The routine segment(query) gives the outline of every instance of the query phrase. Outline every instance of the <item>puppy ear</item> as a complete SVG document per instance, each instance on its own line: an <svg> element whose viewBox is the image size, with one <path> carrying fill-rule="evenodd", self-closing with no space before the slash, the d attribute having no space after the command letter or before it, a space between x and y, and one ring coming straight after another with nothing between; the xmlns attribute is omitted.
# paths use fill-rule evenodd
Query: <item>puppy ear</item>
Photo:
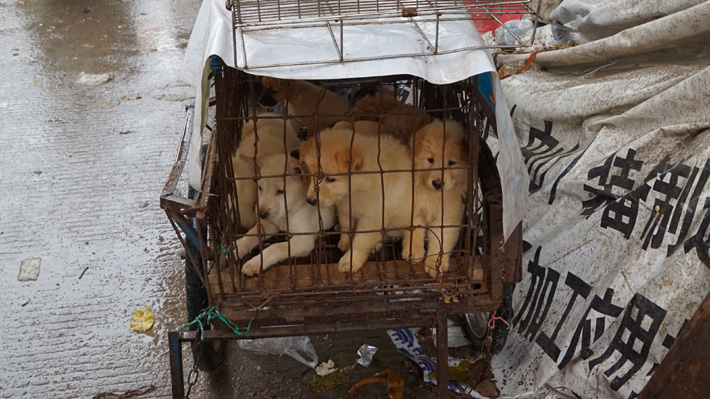
<svg viewBox="0 0 710 399"><path fill-rule="evenodd" d="M288 173L293 174L302 175L303 173L300 163L298 159L293 157L289 157L288 160L287 167L288 165Z"/></svg>
<svg viewBox="0 0 710 399"><path fill-rule="evenodd" d="M349 170L356 171L362 169L363 163L363 157L361 152L357 148L353 147L351 152L349 149L341 150L335 153L335 158L341 172L348 172Z"/></svg>

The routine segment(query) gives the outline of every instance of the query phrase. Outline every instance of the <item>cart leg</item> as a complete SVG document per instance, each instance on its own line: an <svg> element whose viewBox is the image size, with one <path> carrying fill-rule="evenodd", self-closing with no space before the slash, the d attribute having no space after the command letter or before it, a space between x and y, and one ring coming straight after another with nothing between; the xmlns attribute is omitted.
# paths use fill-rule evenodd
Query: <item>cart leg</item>
<svg viewBox="0 0 710 399"><path fill-rule="evenodd" d="M169 348L170 366L172 390L172 395L173 399L184 399L184 385L183 368L182 349L182 345L179 339L179 332L169 332Z"/></svg>
<svg viewBox="0 0 710 399"><path fill-rule="evenodd" d="M448 393L448 345L447 316L442 314L438 316L437 321L436 333L437 347L437 380L438 394L440 398L445 398Z"/></svg>

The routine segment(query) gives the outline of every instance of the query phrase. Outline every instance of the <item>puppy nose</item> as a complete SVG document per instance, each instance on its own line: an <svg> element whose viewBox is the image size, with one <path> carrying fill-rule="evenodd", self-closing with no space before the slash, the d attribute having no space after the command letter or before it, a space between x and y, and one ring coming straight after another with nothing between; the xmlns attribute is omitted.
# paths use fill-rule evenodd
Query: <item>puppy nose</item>
<svg viewBox="0 0 710 399"><path fill-rule="evenodd" d="M440 180L434 180L432 181L432 185L436 190L440 190L442 188L443 184Z"/></svg>
<svg viewBox="0 0 710 399"><path fill-rule="evenodd" d="M259 217L263 219L267 219L269 215L269 213L265 211L261 211L261 209L258 213Z"/></svg>
<svg viewBox="0 0 710 399"><path fill-rule="evenodd" d="M313 206L315 206L317 204L317 200L314 198L307 198L308 205L309 204Z"/></svg>

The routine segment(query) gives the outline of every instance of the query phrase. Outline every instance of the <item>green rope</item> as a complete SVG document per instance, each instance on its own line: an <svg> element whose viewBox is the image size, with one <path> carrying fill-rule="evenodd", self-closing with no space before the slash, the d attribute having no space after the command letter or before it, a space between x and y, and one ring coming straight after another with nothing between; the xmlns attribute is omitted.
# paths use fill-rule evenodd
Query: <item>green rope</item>
<svg viewBox="0 0 710 399"><path fill-rule="evenodd" d="M231 252L233 250L230 247L220 244L220 252L225 255Z"/></svg>
<svg viewBox="0 0 710 399"><path fill-rule="evenodd" d="M199 327L201 340L204 340L204 326L209 325L212 320L217 319L221 321L235 334L241 336L245 336L249 333L253 321L256 317L256 314L252 317L244 331L240 331L240 328L214 307L211 307L200 314L191 322L184 325L177 330L179 332L188 327L197 324Z"/></svg>

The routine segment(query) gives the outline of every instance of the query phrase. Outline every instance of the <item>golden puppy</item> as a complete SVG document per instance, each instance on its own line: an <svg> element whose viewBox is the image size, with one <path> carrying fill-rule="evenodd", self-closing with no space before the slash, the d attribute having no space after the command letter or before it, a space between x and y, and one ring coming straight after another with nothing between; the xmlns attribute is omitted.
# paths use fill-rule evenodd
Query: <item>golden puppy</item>
<svg viewBox="0 0 710 399"><path fill-rule="evenodd" d="M411 136L419 129L429 123L431 119L425 110L400 102L391 94L378 91L377 93L365 96L357 101L353 108L353 112L357 118L363 120L380 121L384 126L394 136L405 144L409 143Z"/></svg>
<svg viewBox="0 0 710 399"><path fill-rule="evenodd" d="M338 245L345 253L339 262L339 272L354 272L360 269L372 251L380 244L383 237L379 230L383 228L403 229L389 232L388 236L404 238L405 245L409 248L409 231L404 229L410 224L412 193L411 157L406 146L390 136L373 137L356 133L348 129L325 129L300 145L300 157L305 173L314 175L307 192L307 203L324 207L336 205L342 236ZM405 172L363 174L358 172L381 171L379 164L386 171L401 170ZM320 158L316 146L316 139L320 144ZM380 150L378 159L378 141Z"/></svg>
<svg viewBox="0 0 710 399"><path fill-rule="evenodd" d="M278 154L284 154L294 148L298 147L299 143L296 124L293 120L288 120L285 124L283 119L265 119L261 117L275 117L275 114L262 114L256 117L257 122L250 120L243 126L240 146L232 157L232 164L235 178L250 178L235 181L238 200L238 209L242 226L248 229L256 225L256 218L254 210L256 203L256 184L252 179L255 175L254 153L258 149L257 156L262 157ZM259 141L255 140L255 129L258 133ZM256 141L257 145L256 150L254 145Z"/></svg>
<svg viewBox="0 0 710 399"><path fill-rule="evenodd" d="M349 103L341 98L335 93L303 80L288 80L269 77L263 77L262 82L265 89L260 98L260 103L269 106L274 105L278 102L286 102L288 109L288 115L293 116L306 126L310 138L315 133L325 128L332 127L335 123L347 119L350 107Z"/></svg>
<svg viewBox="0 0 710 399"><path fill-rule="evenodd" d="M415 169L420 170L415 172L414 194L415 198L413 226L427 226L427 229L419 228L412 232L412 260L417 261L424 259L427 273L433 277L437 276L437 270L443 273L448 270L450 255L458 239L460 227L442 227L461 224L464 211L463 197L467 194L467 157L463 142L464 134L462 126L457 122L435 120L416 132L412 139L412 147ZM437 269L439 257L442 261ZM426 253L425 250L425 230L426 232Z"/></svg>

